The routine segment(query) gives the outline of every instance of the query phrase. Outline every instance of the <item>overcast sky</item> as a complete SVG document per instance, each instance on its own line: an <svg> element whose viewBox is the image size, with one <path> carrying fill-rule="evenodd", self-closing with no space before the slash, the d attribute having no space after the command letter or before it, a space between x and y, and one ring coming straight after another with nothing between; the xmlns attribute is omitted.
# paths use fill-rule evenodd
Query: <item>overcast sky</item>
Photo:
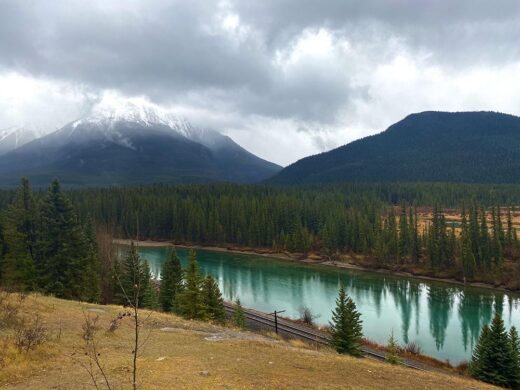
<svg viewBox="0 0 520 390"><path fill-rule="evenodd" d="M266 159L285 165L307 155L325 151L360 137L379 132L410 113L427 110L493 110L520 115L520 1L516 0L262 0L222 1L200 0L175 1L163 0L0 0L0 130L11 126L30 125L49 131L83 115L106 93L131 97L140 96L177 112L195 125L215 128L229 135L250 151Z"/></svg>

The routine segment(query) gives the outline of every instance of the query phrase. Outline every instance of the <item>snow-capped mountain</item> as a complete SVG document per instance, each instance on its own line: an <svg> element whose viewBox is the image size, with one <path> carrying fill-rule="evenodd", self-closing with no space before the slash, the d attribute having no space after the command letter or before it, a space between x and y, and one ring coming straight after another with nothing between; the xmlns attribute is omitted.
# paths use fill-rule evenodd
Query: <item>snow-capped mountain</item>
<svg viewBox="0 0 520 390"><path fill-rule="evenodd" d="M175 115L169 111L144 99L135 98L131 99L125 98L118 98L108 95L103 98L99 103L94 106L91 113L87 116L71 123L68 127L69 135L74 133L78 128L82 129L87 128L101 132L110 139L114 137L118 138L118 125L123 124L129 124L138 125L145 129L161 127L166 131L171 131L189 138L192 130L191 125L186 119Z"/></svg>
<svg viewBox="0 0 520 390"><path fill-rule="evenodd" d="M31 127L11 127L6 129L0 129L0 155L1 155L16 149L35 139L40 137L42 134L41 130L36 129Z"/></svg>
<svg viewBox="0 0 520 390"><path fill-rule="evenodd" d="M94 107L89 115L74 121L54 132L26 144L0 157L0 184L10 184L21 176L27 176L36 184L45 184L55 176L59 177L64 184L79 185L113 185L135 183L168 182L198 182L217 181L250 182L260 181L269 177L278 171L280 167L257 157L243 149L230 138L214 130L194 127L185 119L149 102L139 99L104 99Z"/></svg>

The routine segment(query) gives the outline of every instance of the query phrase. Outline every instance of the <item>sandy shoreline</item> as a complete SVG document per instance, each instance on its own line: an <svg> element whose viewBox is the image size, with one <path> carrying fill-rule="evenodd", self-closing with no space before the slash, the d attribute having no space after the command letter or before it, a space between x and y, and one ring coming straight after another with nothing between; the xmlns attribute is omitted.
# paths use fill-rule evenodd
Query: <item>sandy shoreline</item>
<svg viewBox="0 0 520 390"><path fill-rule="evenodd" d="M146 247L176 247L190 249L190 248L218 252L224 252L259 256L283 260L293 261L305 264L313 264L345 269L367 272L377 273L429 281L440 282L462 286L490 289L503 292L518 293L517 291L510 290L503 287L497 287L490 284L475 282L464 283L454 279L430 277L432 276L417 275L407 272L392 271L385 269L375 269L347 263L330 261L319 258L308 258L300 259L285 253L268 251L259 249L257 250L233 248L226 248L213 246L187 245L175 244L169 241L156 241L147 240L143 241L139 241L139 246ZM128 245L135 240L125 239L114 239L113 242L119 245Z"/></svg>

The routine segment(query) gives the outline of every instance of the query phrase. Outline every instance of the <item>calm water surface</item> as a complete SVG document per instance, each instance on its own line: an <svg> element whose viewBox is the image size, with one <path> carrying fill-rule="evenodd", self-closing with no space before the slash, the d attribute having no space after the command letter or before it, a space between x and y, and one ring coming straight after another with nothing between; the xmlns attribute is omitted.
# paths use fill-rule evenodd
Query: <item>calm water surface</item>
<svg viewBox="0 0 520 390"><path fill-rule="evenodd" d="M362 315L364 336L380 343L386 343L392 330L400 343L415 341L421 346L423 353L454 363L469 359L483 324L490 322L496 310L500 310L508 328L512 325L520 327L519 296L483 289L454 286L447 283L424 281L375 273L338 269L323 266L309 265L257 256L199 250L198 259L202 272L212 274L217 280L226 300L239 298L244 306L267 312L275 310L286 310L286 316L297 318L302 307L307 306L318 316L317 323L327 324L331 317L339 287L343 285L356 304ZM169 248L140 248L141 256L148 260L153 273L160 278L160 269L169 252ZM182 264L186 265L186 250L178 249Z"/></svg>

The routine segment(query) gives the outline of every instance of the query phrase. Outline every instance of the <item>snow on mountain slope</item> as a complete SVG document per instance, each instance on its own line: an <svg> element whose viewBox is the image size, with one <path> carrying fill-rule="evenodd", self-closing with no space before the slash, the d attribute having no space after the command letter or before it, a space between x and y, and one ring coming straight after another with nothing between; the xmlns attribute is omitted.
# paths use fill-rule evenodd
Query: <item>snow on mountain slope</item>
<svg viewBox="0 0 520 390"><path fill-rule="evenodd" d="M40 130L35 128L23 127L12 127L5 129L0 129L0 155L1 155L16 149L41 136L44 133Z"/></svg>
<svg viewBox="0 0 520 390"><path fill-rule="evenodd" d="M141 126L148 127L160 125L169 127L179 134L189 138L191 127L190 123L183 118L175 115L171 112L142 98L126 98L110 95L105 95L100 102L95 105L90 113L87 117L74 121L71 125L72 129L76 129L79 125L87 125L104 129L108 132L113 131L117 123L133 123Z"/></svg>
<svg viewBox="0 0 520 390"><path fill-rule="evenodd" d="M221 181L242 182L255 182L263 180L277 172L280 167L251 154L228 137L215 130L194 127L185 119L142 98L122 98L118 96L107 95L94 106L89 114L64 126L59 130L28 143L0 157L0 184L11 184L16 182L20 176L26 176L40 184L44 184L54 177L59 177L64 183L74 185L104 185L141 184L157 182L182 183Z"/></svg>

